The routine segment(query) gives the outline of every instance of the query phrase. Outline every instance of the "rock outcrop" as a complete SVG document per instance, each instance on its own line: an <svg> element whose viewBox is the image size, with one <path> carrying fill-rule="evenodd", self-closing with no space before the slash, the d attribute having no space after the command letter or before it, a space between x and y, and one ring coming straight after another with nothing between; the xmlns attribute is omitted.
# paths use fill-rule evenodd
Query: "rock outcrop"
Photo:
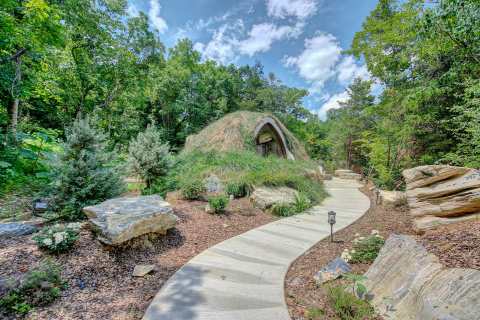
<svg viewBox="0 0 480 320"><path fill-rule="evenodd" d="M286 187L267 187L263 186L261 187L255 188L254 192L250 195L250 200L256 208L263 210L270 209L273 205L282 203L283 204L293 204L295 201L298 194L296 190Z"/></svg>
<svg viewBox="0 0 480 320"><path fill-rule="evenodd" d="M337 169L339 170L335 170L334 175L339 178L344 179L362 180L362 176L359 174L353 172L353 171L346 169Z"/></svg>
<svg viewBox="0 0 480 320"><path fill-rule="evenodd" d="M93 225L99 232L99 240L107 245L116 246L120 245L130 240L150 233L163 234L175 226L177 219L169 203L165 201L158 195L152 195L150 196L126 197L111 199L97 205L83 208L83 210Z"/></svg>
<svg viewBox="0 0 480 320"><path fill-rule="evenodd" d="M406 188L407 200L410 210L410 212L414 219L414 227L419 231L426 229L432 228L440 224L445 224L480 218L480 171L474 169L441 165L430 165L404 170L403 173L406 183Z"/></svg>
<svg viewBox="0 0 480 320"><path fill-rule="evenodd" d="M367 279L365 282L371 301L379 313L387 319L410 320L416 319L421 320L428 320L449 319L462 320L477 319L480 314L480 307L478 291L480 287L480 271L472 269L446 268L440 264L437 257L428 253L424 247L416 242L412 237L401 235L393 235L387 241L373 264L365 275Z"/></svg>

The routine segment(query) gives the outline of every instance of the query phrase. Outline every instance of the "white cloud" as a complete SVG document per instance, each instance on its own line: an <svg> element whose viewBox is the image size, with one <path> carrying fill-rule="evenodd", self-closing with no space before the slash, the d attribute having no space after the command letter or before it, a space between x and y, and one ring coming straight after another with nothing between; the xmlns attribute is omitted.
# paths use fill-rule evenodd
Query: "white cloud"
<svg viewBox="0 0 480 320"><path fill-rule="evenodd" d="M148 15L149 19L153 25L160 33L164 33L168 28L168 26L165 20L161 17L159 15L161 8L161 4L160 6L159 0L150 0L149 3L149 8Z"/></svg>
<svg viewBox="0 0 480 320"><path fill-rule="evenodd" d="M348 86L355 78L359 77L365 80L370 79L370 75L365 65L358 65L354 60L353 56L346 56L342 60L337 67L338 74L337 78L340 83L345 86Z"/></svg>
<svg viewBox="0 0 480 320"><path fill-rule="evenodd" d="M295 67L298 71L299 75L311 84L310 92L320 93L324 86L325 82L336 74L335 65L339 61L341 53L341 49L335 37L330 34L322 34L309 39L305 39L305 46L304 50L299 56L293 57L285 57L284 62L286 66Z"/></svg>
<svg viewBox="0 0 480 320"><path fill-rule="evenodd" d="M291 16L296 17L300 19L304 19L311 15L315 13L317 9L317 4L316 0L266 0L267 9L268 15L273 17L280 18L285 18Z"/></svg>
<svg viewBox="0 0 480 320"><path fill-rule="evenodd" d="M303 23L298 23L294 26L281 26L279 27L271 23L264 23L253 25L248 35L248 38L239 42L239 49L241 53L251 56L258 52L265 52L269 50L274 42L285 38L298 37L302 32L304 25Z"/></svg>
<svg viewBox="0 0 480 320"><path fill-rule="evenodd" d="M335 109L337 109L341 107L339 103L340 102L344 102L348 99L348 95L347 91L344 91L344 92L336 94L330 97L322 106L318 111L318 115L320 119L324 120L327 118L327 114L328 110Z"/></svg>
<svg viewBox="0 0 480 320"><path fill-rule="evenodd" d="M211 40L206 44L198 42L194 44L194 49L200 52L204 59L211 59L219 62L223 64L226 64L234 61L239 42L236 34L240 32L244 29L243 21L239 18L235 23L222 25L219 29L215 30Z"/></svg>

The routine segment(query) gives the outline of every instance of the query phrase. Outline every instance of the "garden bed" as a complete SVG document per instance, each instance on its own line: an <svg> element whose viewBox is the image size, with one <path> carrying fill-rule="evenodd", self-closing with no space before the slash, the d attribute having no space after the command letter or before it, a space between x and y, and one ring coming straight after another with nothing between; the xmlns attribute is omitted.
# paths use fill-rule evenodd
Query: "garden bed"
<svg viewBox="0 0 480 320"><path fill-rule="evenodd" d="M340 256L345 248L350 249L356 234L363 236L370 234L372 230L377 230L386 239L391 233L411 234L413 231L406 207L388 208L376 205L371 191L365 187L361 190L371 198L371 208L357 221L334 235L335 242L331 244L330 239L322 240L295 261L291 266L285 280L285 286L286 300L292 320L309 319L341 319L335 315L335 311L329 301L326 286L317 286L313 277L318 270L335 258ZM369 264L359 263L352 265L352 273L362 274L368 270ZM343 285L345 280L336 280L327 284L334 285Z"/></svg>
<svg viewBox="0 0 480 320"><path fill-rule="evenodd" d="M205 202L177 200L171 203L179 219L176 228L168 232L166 236L151 241L151 247L109 251L98 242L90 231L82 230L80 236L72 251L56 256L50 256L39 250L30 236L7 240L0 240L0 278L20 276L36 265L45 257L50 257L62 267L62 277L68 282L68 287L59 299L49 306L36 309L27 316L28 319L117 319L140 319L153 297L169 277L190 259L202 251L224 240L274 220L273 216L252 207L247 198L232 201L226 214L212 215L205 212ZM132 272L136 264L154 264L159 268L156 272L141 278L132 277Z"/></svg>

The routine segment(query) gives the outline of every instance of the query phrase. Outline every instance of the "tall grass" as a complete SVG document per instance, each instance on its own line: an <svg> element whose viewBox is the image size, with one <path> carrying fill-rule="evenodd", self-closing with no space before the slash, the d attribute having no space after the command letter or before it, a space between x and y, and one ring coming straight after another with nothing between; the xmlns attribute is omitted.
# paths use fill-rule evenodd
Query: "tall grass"
<svg viewBox="0 0 480 320"><path fill-rule="evenodd" d="M232 183L245 186L250 190L254 186L272 186L276 187L285 186L292 188L307 196L312 205L320 202L326 195L322 183L306 176L306 169L315 169L316 163L308 161L295 161L283 159L276 157L263 157L251 151L221 153L215 152L196 152L179 155L176 160L176 164L167 177L157 182L157 191L164 192L176 189L180 189L196 181L200 181L212 174L217 175L225 184Z"/></svg>

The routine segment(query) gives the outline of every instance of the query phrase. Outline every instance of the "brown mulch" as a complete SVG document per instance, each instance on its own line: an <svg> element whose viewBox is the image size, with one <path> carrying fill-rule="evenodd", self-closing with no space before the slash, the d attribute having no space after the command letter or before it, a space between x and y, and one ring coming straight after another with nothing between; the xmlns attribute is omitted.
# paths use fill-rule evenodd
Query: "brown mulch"
<svg viewBox="0 0 480 320"><path fill-rule="evenodd" d="M435 254L439 259L442 264L448 267L465 268L470 268L480 270L480 220L476 220L459 223L452 225L438 227L434 230L430 230L417 238L425 247L431 253Z"/></svg>
<svg viewBox="0 0 480 320"><path fill-rule="evenodd" d="M73 250L67 253L50 257L62 266L62 276L68 283L68 289L62 292L62 297L46 308L38 308L27 317L31 319L103 319L140 319L154 296L169 277L185 263L200 252L217 243L246 231L274 220L274 217L252 207L248 199L239 199L231 202L228 212L223 215L212 215L204 212L205 202L190 202L179 200L171 204L180 219L175 229L169 231L166 236L150 241L152 246L119 250L108 250L98 242L90 231L83 230ZM30 235L20 238L0 241L0 277L19 277L49 255L38 250ZM159 268L156 272L141 278L132 278L132 272L136 264L154 264ZM239 214L238 212L254 214L249 216Z"/></svg>
<svg viewBox="0 0 480 320"><path fill-rule="evenodd" d="M409 216L408 211L406 207L388 208L381 206L376 206L372 193L366 186L361 191L371 197L372 205L365 215L353 224L334 234L334 241L332 244L329 239L322 240L295 261L291 266L286 277L285 284L286 300L292 320L297 320L304 319L308 309L315 308L323 310L323 315L317 319L339 319L335 314L331 306L327 300L326 292L324 287L317 287L313 277L316 272L333 259L340 256L343 250L352 248L352 241L357 233L363 236L370 234L373 229L378 230L385 239L392 233L403 234L409 234L413 233ZM352 272L358 274L363 274L368 268L369 264L352 264Z"/></svg>

